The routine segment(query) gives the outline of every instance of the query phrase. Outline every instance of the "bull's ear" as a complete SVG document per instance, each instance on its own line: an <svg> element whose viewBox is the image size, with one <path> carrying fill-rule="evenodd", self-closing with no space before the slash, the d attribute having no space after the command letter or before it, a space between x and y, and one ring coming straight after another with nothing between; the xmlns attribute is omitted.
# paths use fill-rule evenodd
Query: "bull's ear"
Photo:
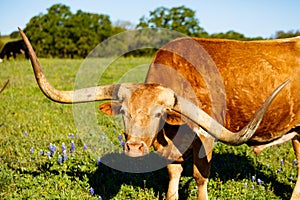
<svg viewBox="0 0 300 200"><path fill-rule="evenodd" d="M181 125L185 123L182 115L178 113L171 110L168 110L167 113L165 121L169 124L172 125Z"/></svg>
<svg viewBox="0 0 300 200"><path fill-rule="evenodd" d="M121 104L118 102L107 102L105 103L104 103L99 106L99 110L104 113L108 115L113 116L120 114L120 112Z"/></svg>

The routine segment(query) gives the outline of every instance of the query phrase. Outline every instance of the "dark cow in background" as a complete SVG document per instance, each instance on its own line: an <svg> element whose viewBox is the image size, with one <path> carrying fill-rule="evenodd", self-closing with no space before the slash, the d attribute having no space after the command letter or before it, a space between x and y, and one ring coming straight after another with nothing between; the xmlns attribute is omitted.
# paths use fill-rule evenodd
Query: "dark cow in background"
<svg viewBox="0 0 300 200"><path fill-rule="evenodd" d="M2 49L0 55L1 62L4 58L6 55L7 61L12 55L14 59L16 59L16 55L19 54L24 54L26 59L29 59L29 56L28 51L25 44L23 40L17 40L19 41L15 41L7 42Z"/></svg>
<svg viewBox="0 0 300 200"><path fill-rule="evenodd" d="M300 67L300 38L269 41L242 42L229 40L218 40L191 38L182 38L172 41L161 48L157 53L149 69L145 83L126 83L93 87L70 91L57 90L51 86L42 72L40 64L30 43L24 33L20 30L22 36L27 46L35 75L40 88L47 97L56 102L63 103L79 103L106 100L115 100L101 105L100 110L108 115L122 114L126 141L124 151L128 156L135 157L148 154L151 146L161 155L176 162L167 166L170 177L167 199L178 199L178 186L182 170L182 162L190 156L194 157L193 174L198 187L198 199L208 199L207 186L212 155L212 148L216 138L221 142L231 145L238 145L246 143L258 152L266 147L293 139L293 144L297 159L300 160L300 129L300 81L299 77ZM215 65L220 76L221 85L224 85L224 91L219 89L220 83L208 75L207 80L196 69L205 65ZM292 197L300 200L300 183L298 178ZM226 107L213 101L212 95L224 97ZM186 136L193 139L187 148L181 148ZM203 56L198 46L202 46L210 56L210 60ZM206 71L210 74L213 68L207 68ZM196 63L188 62L195 59Z"/></svg>

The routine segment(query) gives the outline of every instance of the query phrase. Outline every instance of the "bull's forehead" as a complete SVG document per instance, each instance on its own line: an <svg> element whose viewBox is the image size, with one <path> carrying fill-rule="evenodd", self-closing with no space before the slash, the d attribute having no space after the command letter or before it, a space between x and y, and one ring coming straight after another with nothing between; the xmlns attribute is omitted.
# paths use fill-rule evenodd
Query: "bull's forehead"
<svg viewBox="0 0 300 200"><path fill-rule="evenodd" d="M132 84L132 85L120 88L119 93L119 97L123 102L127 108L127 109L135 112L148 111L148 112L158 106L168 107L172 107L174 105L175 101L174 95L173 91L169 89L156 84Z"/></svg>

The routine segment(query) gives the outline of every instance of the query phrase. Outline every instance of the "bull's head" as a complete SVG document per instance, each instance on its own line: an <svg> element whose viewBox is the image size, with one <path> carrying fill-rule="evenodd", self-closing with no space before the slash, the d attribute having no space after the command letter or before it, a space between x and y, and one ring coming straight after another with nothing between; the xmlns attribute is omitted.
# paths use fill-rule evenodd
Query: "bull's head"
<svg viewBox="0 0 300 200"><path fill-rule="evenodd" d="M9 82L9 81L8 79L0 89L0 93L5 89Z"/></svg>
<svg viewBox="0 0 300 200"><path fill-rule="evenodd" d="M171 90L160 85L156 84L126 83L114 85L99 86L90 88L86 88L72 91L60 91L53 88L46 79L42 71L35 53L29 41L23 32L19 29L25 43L28 49L35 76L40 88L47 97L52 100L61 103L78 103L105 100L116 100L116 102L111 102L105 103L100 106L100 110L109 115L122 114L124 123L126 140L125 147L125 153L130 156L141 156L149 153L149 147L155 143L157 134L160 129L162 120L171 123L177 117L183 116L212 135L220 141L233 145L239 145L248 141L252 136L258 127L268 107L279 92L289 81L285 82L270 95L248 124L240 131L235 133L228 130L203 111L198 107L185 99L177 95Z"/></svg>

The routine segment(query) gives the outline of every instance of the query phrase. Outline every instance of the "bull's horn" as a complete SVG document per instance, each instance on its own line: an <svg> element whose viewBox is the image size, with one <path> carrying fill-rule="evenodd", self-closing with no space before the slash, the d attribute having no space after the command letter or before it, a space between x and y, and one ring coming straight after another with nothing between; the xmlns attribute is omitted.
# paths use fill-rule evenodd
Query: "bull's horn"
<svg viewBox="0 0 300 200"><path fill-rule="evenodd" d="M9 82L9 78L0 89L0 93L3 91L8 84Z"/></svg>
<svg viewBox="0 0 300 200"><path fill-rule="evenodd" d="M24 32L19 28L18 28L28 50L31 62L37 82L40 88L45 95L50 99L57 102L64 103L78 103L95 101L102 100L108 100L117 99L117 93L120 85L110 85L93 87L89 88L85 88L72 91L63 91L57 90L51 86L51 85L47 80L41 69L41 67L37 57L32 47L32 46Z"/></svg>
<svg viewBox="0 0 300 200"><path fill-rule="evenodd" d="M283 83L275 90L273 92L265 101L260 108L259 108L250 121L243 129L238 132L232 132L227 129L215 120L202 110L182 97L177 96L177 102L173 109L175 111L182 114L188 118L193 121L201 127L211 135L219 140L224 143L232 145L240 145L246 143L253 135L257 129L261 122L268 108L273 100L277 95L290 81L289 79Z"/></svg>

